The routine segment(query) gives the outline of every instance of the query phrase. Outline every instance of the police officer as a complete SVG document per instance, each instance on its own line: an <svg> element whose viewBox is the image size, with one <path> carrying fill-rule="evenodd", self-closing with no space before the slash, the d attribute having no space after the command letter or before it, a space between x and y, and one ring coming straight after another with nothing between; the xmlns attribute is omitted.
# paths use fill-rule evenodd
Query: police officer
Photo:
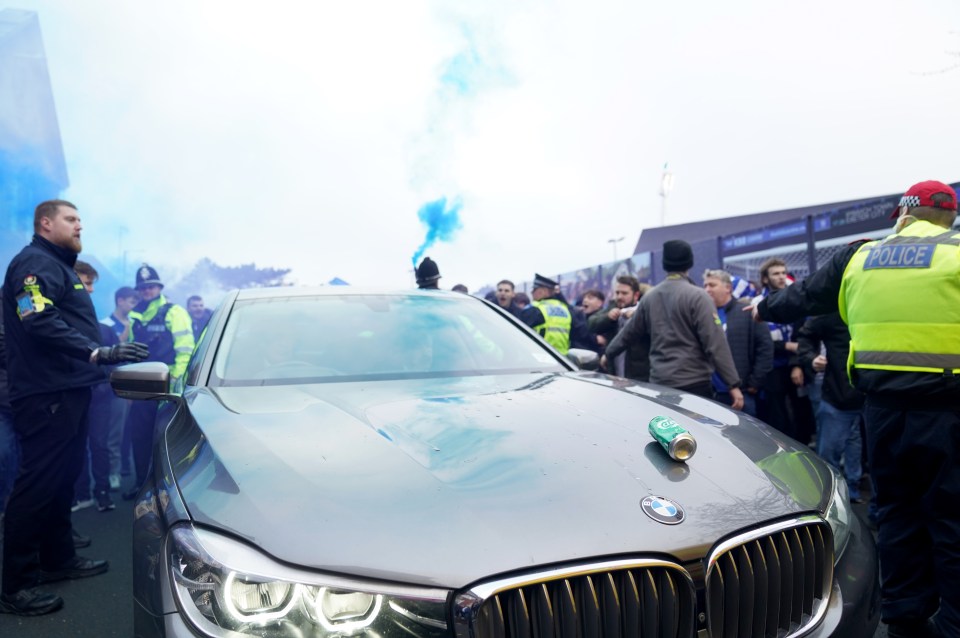
<svg viewBox="0 0 960 638"><path fill-rule="evenodd" d="M891 216L897 219L893 234L879 241L859 242L835 254L831 261L804 281L767 297L754 310L755 317L781 322L838 310L849 328L851 339L847 371L854 386L866 394L864 419L872 479L876 490L881 576L881 615L890 636L960 636L960 431L960 233L951 229L957 216L957 195L953 188L939 181L924 181L910 187Z"/></svg>
<svg viewBox="0 0 960 638"><path fill-rule="evenodd" d="M144 263L136 272L136 288L140 295L140 301L129 314L132 338L136 341L146 343L150 350L148 361L164 362L169 366L171 387L175 386L184 374L195 344L193 335L191 318L183 307L169 302L162 293L164 286L156 270ZM123 499L133 499L146 479L149 468L153 442L154 428L159 402L141 401L131 404L128 420L130 430L136 474L136 483L133 489L123 493Z"/></svg>
<svg viewBox="0 0 960 638"><path fill-rule="evenodd" d="M428 257L425 257L416 269L416 282L419 289L439 289L439 281L441 277L438 266L435 262Z"/></svg>
<svg viewBox="0 0 960 638"><path fill-rule="evenodd" d="M521 314L520 319L536 331L551 345L564 355L569 351L573 321L573 313L569 305L559 292L559 287L558 283L539 274L535 274L532 293L533 301Z"/></svg>
<svg viewBox="0 0 960 638"><path fill-rule="evenodd" d="M137 342L100 347L100 334L92 301L73 268L82 247L80 216L74 205L61 199L40 203L35 210L33 241L8 264L3 289L3 318L6 336L9 395L21 453L20 468L7 507L4 525L3 567L0 612L34 616L55 611L64 604L61 597L34 588L39 583L92 576L108 571L107 561L77 557L74 545L70 506L87 435L91 388L105 379L97 365L141 360L147 353L146 346Z"/></svg>

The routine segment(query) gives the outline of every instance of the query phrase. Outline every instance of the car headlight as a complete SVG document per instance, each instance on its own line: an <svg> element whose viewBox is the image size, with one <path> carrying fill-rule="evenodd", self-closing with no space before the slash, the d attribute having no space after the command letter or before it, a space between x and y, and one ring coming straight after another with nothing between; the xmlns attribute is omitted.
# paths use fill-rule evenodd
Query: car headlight
<svg viewBox="0 0 960 638"><path fill-rule="evenodd" d="M447 591L357 580L338 576L317 574L280 565L251 547L211 531L187 526L173 528L168 538L167 553L173 591L179 607L189 622L206 636L236 636L253 635L263 638L295 638L335 636L366 636L382 638L414 635L428 637L449 635L447 619Z"/></svg>
<svg viewBox="0 0 960 638"><path fill-rule="evenodd" d="M852 510L849 498L847 485L845 480L832 466L830 469L833 483L831 496L826 508L825 517L832 529L834 538L834 554L835 562L840 559L848 541L851 531Z"/></svg>

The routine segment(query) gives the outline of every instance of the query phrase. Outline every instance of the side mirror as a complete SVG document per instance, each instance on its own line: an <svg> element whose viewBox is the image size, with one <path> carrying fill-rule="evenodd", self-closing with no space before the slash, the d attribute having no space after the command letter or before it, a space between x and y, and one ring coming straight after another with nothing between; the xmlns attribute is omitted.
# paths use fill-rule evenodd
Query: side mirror
<svg viewBox="0 0 960 638"><path fill-rule="evenodd" d="M122 398L137 400L164 400L177 398L169 392L169 381L170 377L168 364L160 362L140 362L121 366L112 371L110 378L110 383L116 395Z"/></svg>
<svg viewBox="0 0 960 638"><path fill-rule="evenodd" d="M575 348L571 348L566 355L568 359L578 366L581 370L594 371L599 370L599 355L595 352L590 350Z"/></svg>

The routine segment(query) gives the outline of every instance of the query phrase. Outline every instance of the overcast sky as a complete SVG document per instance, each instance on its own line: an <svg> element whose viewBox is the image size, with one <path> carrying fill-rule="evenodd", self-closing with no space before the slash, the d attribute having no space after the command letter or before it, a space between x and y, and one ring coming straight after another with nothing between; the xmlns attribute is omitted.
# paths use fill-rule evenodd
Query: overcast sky
<svg viewBox="0 0 960 638"><path fill-rule="evenodd" d="M522 280L613 260L612 238L623 237L617 257L630 253L642 228L661 224L660 179L665 161L676 178L665 209L670 224L901 192L920 179L960 180L956 124L960 106L960 7L956 0L677 1L673 2L542 0L327 2L300 0L247 1L0 0L0 7L38 11L71 184L64 196L79 205L85 222L85 249L107 263L127 251L129 261L148 261L175 277L206 256L223 265L289 267L298 284L318 284L337 276L355 284L411 285L411 259L427 235L417 211L443 197L462 226L449 239L425 250L441 266L443 288L464 282L471 290L505 277Z"/></svg>

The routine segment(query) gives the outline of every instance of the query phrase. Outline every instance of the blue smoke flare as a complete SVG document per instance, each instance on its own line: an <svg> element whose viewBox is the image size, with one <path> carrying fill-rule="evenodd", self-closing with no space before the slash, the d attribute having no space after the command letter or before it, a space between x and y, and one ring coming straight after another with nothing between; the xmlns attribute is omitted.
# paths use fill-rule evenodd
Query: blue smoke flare
<svg viewBox="0 0 960 638"><path fill-rule="evenodd" d="M427 232L424 241L414 254L412 260L415 268L426 250L438 241L451 242L456 233L462 226L459 214L462 207L462 202L458 197L448 204L447 199L443 197L437 200L424 204L418 211L418 216L422 223L427 226Z"/></svg>

